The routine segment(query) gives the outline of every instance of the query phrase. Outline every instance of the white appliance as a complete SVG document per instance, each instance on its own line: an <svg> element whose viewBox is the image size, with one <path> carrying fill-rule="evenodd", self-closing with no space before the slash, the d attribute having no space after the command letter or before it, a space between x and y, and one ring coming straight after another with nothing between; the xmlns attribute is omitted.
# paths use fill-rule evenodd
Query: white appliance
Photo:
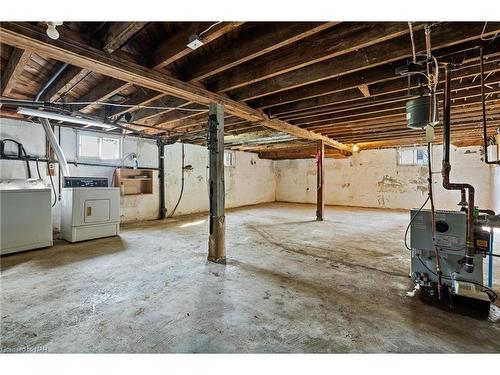
<svg viewBox="0 0 500 375"><path fill-rule="evenodd" d="M64 182L66 187L62 189L61 233L62 238L70 242L75 242L104 237L119 235L120 213L120 188L107 187L107 179L87 177L66 177Z"/></svg>
<svg viewBox="0 0 500 375"><path fill-rule="evenodd" d="M51 191L41 180L35 179L13 179L9 180L0 180L0 207L1 217L0 225L1 229L0 248L0 254L5 254L51 246L53 245L52 228L51 199Z"/></svg>

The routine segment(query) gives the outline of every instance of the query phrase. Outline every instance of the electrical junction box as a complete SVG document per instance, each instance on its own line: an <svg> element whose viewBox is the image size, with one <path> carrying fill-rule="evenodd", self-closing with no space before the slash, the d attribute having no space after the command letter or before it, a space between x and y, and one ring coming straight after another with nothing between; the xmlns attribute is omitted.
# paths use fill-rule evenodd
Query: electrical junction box
<svg viewBox="0 0 500 375"><path fill-rule="evenodd" d="M120 213L120 192L119 188L105 187L75 187L71 188L62 188L61 232L62 238L70 242L75 242L104 237L119 235Z"/></svg>

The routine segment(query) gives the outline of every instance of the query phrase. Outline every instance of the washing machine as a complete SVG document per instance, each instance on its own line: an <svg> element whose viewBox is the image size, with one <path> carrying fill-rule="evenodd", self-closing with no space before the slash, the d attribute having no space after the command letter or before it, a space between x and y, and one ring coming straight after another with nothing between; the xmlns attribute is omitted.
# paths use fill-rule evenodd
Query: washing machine
<svg viewBox="0 0 500 375"><path fill-rule="evenodd" d="M120 215L120 188L108 187L108 179L104 177L65 177L62 192L61 225L61 235L64 240L71 242L76 242L99 238L119 235Z"/></svg>
<svg viewBox="0 0 500 375"><path fill-rule="evenodd" d="M44 184L42 180L36 179L10 179L6 180L0 180L0 210L1 214L0 223L0 254L7 254L22 251L52 246L53 242L52 227L51 198L51 189Z"/></svg>

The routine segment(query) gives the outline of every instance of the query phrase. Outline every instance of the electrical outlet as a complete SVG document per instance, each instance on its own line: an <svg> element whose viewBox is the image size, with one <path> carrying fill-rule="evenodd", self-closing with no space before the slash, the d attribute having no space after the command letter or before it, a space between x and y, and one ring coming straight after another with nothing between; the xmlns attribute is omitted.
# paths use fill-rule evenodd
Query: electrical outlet
<svg viewBox="0 0 500 375"><path fill-rule="evenodd" d="M56 172L56 168L55 163L49 163L48 166L48 175L53 176L55 176Z"/></svg>

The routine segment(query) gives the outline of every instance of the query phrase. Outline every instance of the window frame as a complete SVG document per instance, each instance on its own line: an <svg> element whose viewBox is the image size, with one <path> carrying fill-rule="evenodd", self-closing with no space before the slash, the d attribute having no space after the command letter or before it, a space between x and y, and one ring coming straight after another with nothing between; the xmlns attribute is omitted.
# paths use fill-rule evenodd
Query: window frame
<svg viewBox="0 0 500 375"><path fill-rule="evenodd" d="M417 166L421 167L422 166L426 166L428 163L428 159L427 150L422 147L413 147L411 148L398 148L396 157L397 161L397 166ZM402 163L402 153L405 152L409 152L410 150L413 154L413 161L410 163ZM423 156L422 158L422 162L418 163L419 157L419 153Z"/></svg>
<svg viewBox="0 0 500 375"><path fill-rule="evenodd" d="M236 156L235 158L236 154L235 151L231 150L224 150L224 167L231 168L235 168ZM230 160L231 158L231 164L227 165L226 162L226 155L231 155Z"/></svg>
<svg viewBox="0 0 500 375"><path fill-rule="evenodd" d="M123 137L110 134L104 134L95 132L87 131L82 131L78 130L76 136L76 154L78 160L86 160L109 161L114 161L114 162L122 160L123 156ZM88 137L94 137L98 139L98 156L88 156L82 155L81 148L81 136ZM118 140L118 158L102 158L102 151L103 139L113 139Z"/></svg>

